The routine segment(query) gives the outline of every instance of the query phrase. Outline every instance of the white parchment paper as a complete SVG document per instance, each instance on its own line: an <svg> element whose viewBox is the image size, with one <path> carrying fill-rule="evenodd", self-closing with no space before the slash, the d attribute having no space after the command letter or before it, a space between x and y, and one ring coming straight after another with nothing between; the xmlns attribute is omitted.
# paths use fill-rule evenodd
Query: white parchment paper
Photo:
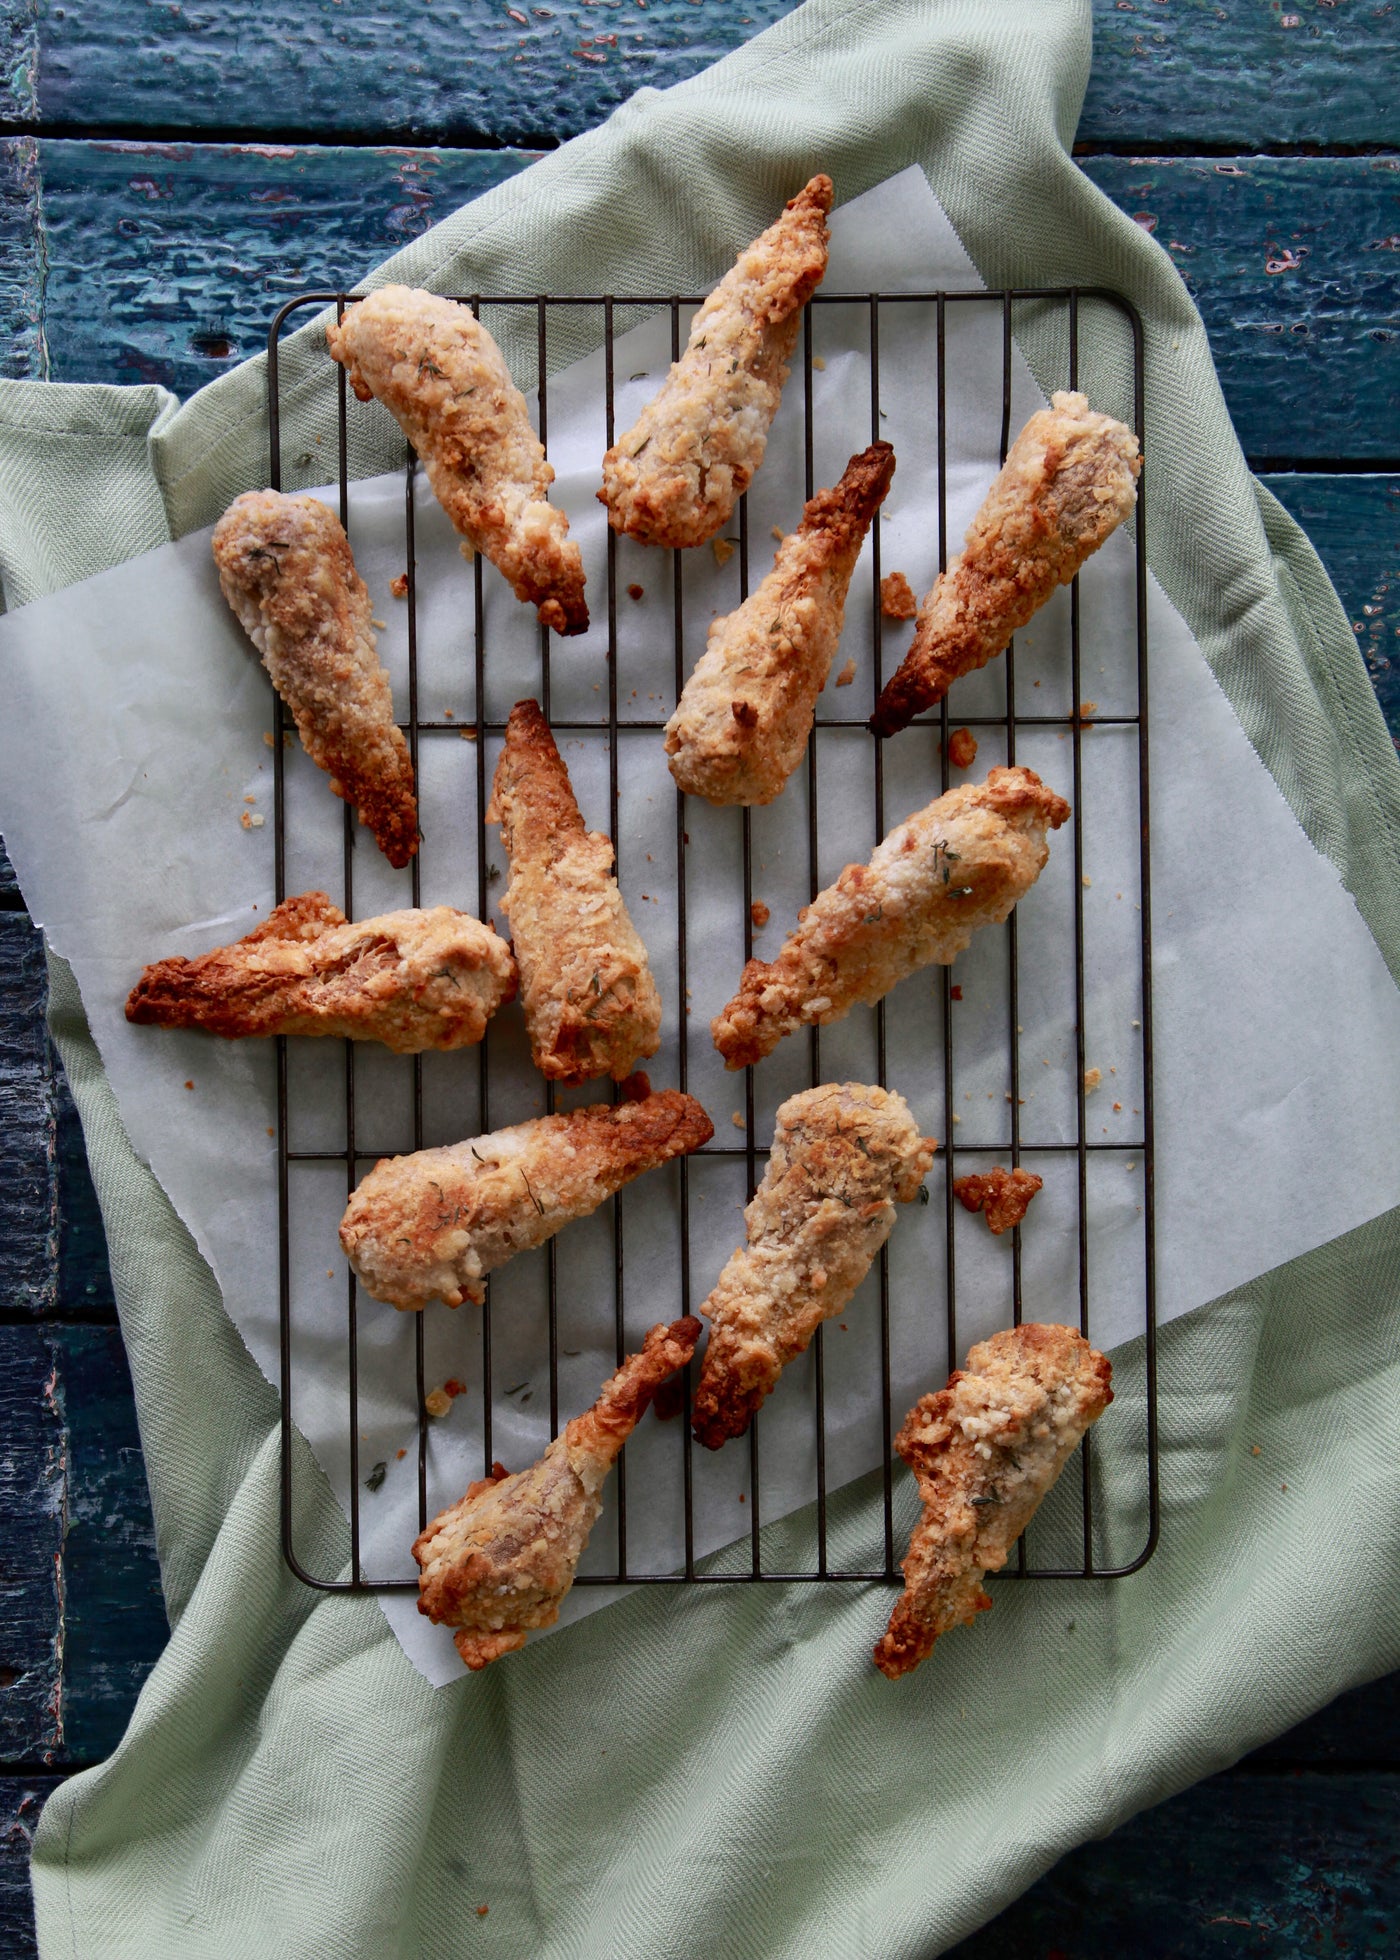
<svg viewBox="0 0 1400 1960"><path fill-rule="evenodd" d="M73 967L127 1127L209 1259L233 1320L269 1378L279 1380L274 1061L272 1047L127 1027L122 1003L146 961L228 942L264 918L273 898L271 699L267 678L220 598L204 531L0 619L0 822L32 912ZM1400 1203L1400 1136L1357 1115L1400 1100L1400 997L1332 865L1312 848L1248 741L1184 624L1153 582L1150 597L1159 1319L1170 1319ZM681 825L657 732L619 735L617 836L623 887L664 991L664 1047L649 1068L658 1087L677 1082L688 1013L688 1084L717 1122L716 1145L742 1146L743 1079L726 1074L708 1041L708 1019L733 991L743 959L742 816L688 801ZM741 1232L745 1158L707 1154L690 1166L690 1299L682 1298L679 1172L673 1167L631 1188L619 1206L626 1281L618 1300L612 1212L569 1227L557 1242L560 1421L587 1405L611 1367L615 1340L699 1305ZM1128 1143L1142 1133L1136 733L1100 727L1084 737L1086 1059L1104 1078L1087 1105L1090 1139ZM426 1382L466 1384L429 1439L428 1510L454 1500L490 1453L519 1468L551 1434L545 1251L521 1257L493 1280L489 1386L477 1308L426 1315ZM1007 934L989 932L956 965L951 1107L944 1102L939 975L916 975L887 1002L888 1074L927 1131L968 1150L959 1171L1004 1161L1009 1135ZM549 382L549 453L588 571L593 629L551 649L548 705L589 823L609 826L608 735L566 725L607 719L606 530L594 493L604 439L601 355ZM296 1164L291 1175L294 1414L342 1500L350 1498L346 1272L335 1235L347 1188L344 1160ZM1071 852L1067 830L1019 911L1021 1127L1025 1143L1069 1143L1076 1121ZM383 1463L383 1484L361 1494L362 1560L372 1575L409 1577L417 1522L415 1320L362 1297L358 1309L359 1477ZM925 590L938 564L931 309L910 304L881 317L878 425L900 460L879 530L880 563ZM907 291L981 283L919 172L910 169L837 213L826 292ZM830 722L867 715L874 695L873 549L868 545L853 585L839 665L853 655L855 684L827 690L819 710L817 876L823 884L875 845L873 743ZM448 729L421 737L422 902L476 906L480 852L503 871L498 835L478 822L495 755ZM475 720L473 574L421 480L416 505L420 718ZM1001 420L1000 315L948 308L948 536L954 549L993 475ZM933 1205L906 1207L890 1245L894 1415L947 1370L941 1175ZM1090 1333L1106 1347L1142 1331L1142 1163L1131 1148L1093 1159L1089 1201ZM662 719L674 705L677 657L671 559L622 540L618 556L618 707L624 721ZM488 1109L477 1052L423 1059L423 1141L439 1143L543 1112L515 1006L492 1025ZM826 1339L827 1483L832 1488L880 1460L879 1325L873 1277ZM872 434L867 307L814 308L814 480L826 485ZM1133 539L1119 533L1082 575L1082 693L1106 714L1135 712ZM628 1569L669 1572L681 1562L680 1425L646 1422L624 1457ZM1033 1159L1047 1181L1023 1237L1026 1316L1077 1318L1077 1191L1072 1156ZM770 958L810 892L808 781L800 770L777 803L752 815L754 894L772 909L755 949ZM404 566L402 478L352 485L350 537L385 627L380 646L406 713L407 623L387 584ZM815 1489L810 1357L792 1368L763 1416L763 1517L809 1502ZM304 755L287 752L288 889L343 893L341 808ZM746 502L751 585L801 511L804 464L800 370ZM486 718L544 686L534 618L485 567ZM956 1220L959 1349L1010 1319L1010 1247L961 1211ZM356 1142L365 1158L412 1147L412 1064L366 1046L355 1062ZM343 1149L347 1090L340 1044L292 1043L292 1148ZM1069 713L1068 594L1060 594L1016 641L1018 713ZM748 1529L748 1452L695 1453L695 1549L706 1553ZM709 619L738 603L741 561L685 556L683 672L695 664ZM937 738L913 731L883 745L886 828L938 791ZM617 343L617 428L626 428L666 371L670 322L659 319ZM459 1677L449 1636L418 1618L411 1597L386 1597L383 1610L415 1665L436 1684ZM809 1081L806 1039L791 1039L757 1071L753 1138L766 1147L779 1101ZM822 1077L874 1079L874 1016L863 1010L822 1033ZM355 917L409 903L409 874L391 871L362 830L353 851ZM1022 729L1016 758L1070 794L1071 743L1055 729ZM1005 709L1006 661L957 684L954 722ZM617 1570L619 1507L613 1495L582 1569ZM1018 353L1014 358L1012 433L1043 400ZM892 673L911 629L885 623L882 671ZM678 861L685 856L686 972L678 965ZM974 776L1004 758L1001 733L984 729ZM570 1596L565 1621L615 1596L592 1586Z"/></svg>

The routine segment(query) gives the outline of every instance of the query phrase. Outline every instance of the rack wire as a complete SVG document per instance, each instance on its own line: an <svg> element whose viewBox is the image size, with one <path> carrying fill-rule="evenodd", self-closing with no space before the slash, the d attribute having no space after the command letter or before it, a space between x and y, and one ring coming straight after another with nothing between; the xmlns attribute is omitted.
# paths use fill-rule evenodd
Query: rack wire
<svg viewBox="0 0 1400 1960"><path fill-rule="evenodd" d="M1135 1572L1152 1556L1159 1534L1149 822L1147 583L1144 501L1140 484L1134 521L1136 712L1093 716L1093 725L1135 731L1140 898L1141 1128L1131 1139L1089 1140L1086 1123L1084 834L1081 610L1078 578L1070 594L1071 714L1064 716L1018 713L1014 644L1005 651L1006 709L1002 715L956 715L957 725L1000 731L1009 765L1023 729L1062 729L1072 744L1071 830L1074 878L1076 1132L1071 1142L1039 1142L1022 1137L1017 913L1009 917L1008 1061L1011 1164L1054 1154L1072 1160L1077 1180L1079 1325L1090 1335L1090 1162L1100 1152L1141 1161L1144 1441L1140 1471L1145 1533L1137 1554L1115 1563L1096 1558L1093 1439L1078 1453L1082 1557L1053 1564L1034 1563L1022 1538L1002 1578L1109 1579ZM1082 313L1088 302L1109 310L1125 332L1135 432L1144 440L1144 337L1137 311L1120 294L1101 288L982 289L815 295L806 313L793 380L803 402L805 497L814 494L813 310L833 306L863 308L868 322L870 441L880 436L880 328L892 308L929 308L938 476L938 565L949 561L947 332L955 308L986 308L1000 333L1002 377L998 463L1004 462L1012 435L1013 322L1017 306L1063 314L1069 388L1080 386ZM815 1582L901 1583L894 1514L891 1288L887 1248L878 1262L881 1379L870 1386L881 1412L881 1542L855 1566L834 1562L829 1543L824 1330L812 1340L812 1419L815 1431L815 1558L810 1569L773 1569L763 1563L762 1416L747 1434L749 1556L742 1568L702 1566L695 1544L690 1370L685 1377L681 1439L685 1556L675 1571L633 1570L628 1561L626 1458L618 1463L611 1498L618 1526L616 1569L578 1575L578 1585ZM413 1581L369 1576L361 1555L359 1408L359 1303L354 1276L347 1272L345 1303L348 1386L350 1566L348 1576L312 1573L294 1543L293 1442L298 1386L293 1353L290 1169L301 1163L343 1162L348 1194L373 1155L357 1126L355 1046L344 1043L344 1142L335 1150L293 1149L287 1041L277 1039L277 1072L283 1556L300 1581L321 1591L412 1592ZM538 380L534 393L539 437L549 445L549 319L558 308L594 314L602 350L607 444L616 439L614 350L622 319L669 311L672 359L680 355L683 327L699 295L454 295L478 317L533 316ZM619 712L617 538L607 533L607 712L593 720L555 720L550 713L551 635L540 627L540 701L557 734L587 732L608 737L610 835L618 837L620 731L662 731L666 721ZM953 1366L960 1357L955 1182L959 1157L988 1155L985 1144L960 1147L954 1135L953 973L941 970L944 1139L929 1183L941 1186L947 1350ZM408 714L403 726L417 775L421 743L462 736L461 720L426 717L420 707L414 481L418 465L410 449L404 467L404 537L407 570ZM271 485L281 489L283 470L279 354L283 332L296 315L334 307L338 318L360 294L310 291L285 303L269 327L267 385ZM482 558L475 557L472 645L476 719L471 755L478 827L488 800L486 737L505 729L485 716L487 647ZM273 735L276 900L286 897L285 709L277 700ZM418 1528L428 1521L428 1431L423 1314L415 1326ZM743 1158L751 1196L766 1152L756 1143L754 1069L744 1070L744 1142L708 1144L700 1157ZM686 798L676 790L673 824L676 856L679 1000L687 991ZM558 1240L547 1243L550 1434L559 1431ZM679 1160L681 1312L694 1311L690 1161ZM688 638L681 551L673 559L674 688L678 695L698 650ZM341 521L350 526L346 372L334 367L335 429ZM617 1361L626 1349L623 1192L611 1204ZM490 1284L481 1323L484 1471L494 1459ZM809 897L817 893L819 781L815 738L806 761ZM752 957L754 881L752 815L742 810L743 957ZM874 692L883 686L879 523L872 527ZM942 792L950 788L949 738L954 722L947 700L916 723L939 737ZM342 909L354 917L354 813L344 811ZM413 1140L399 1147L423 1147L423 1058L412 1057ZM1019 1225L1011 1244L1011 1319L1022 1320L1022 1245ZM741 599L748 594L750 547L747 499L737 511ZM875 835L886 832L884 750L875 744ZM490 1128L489 1042L478 1050L481 1128ZM810 1081L822 1081L822 1029L808 1029ZM886 1080L885 1004L875 1010L879 1082ZM691 1037L682 1018L677 1087L687 1090ZM478 912L488 916L487 865L478 853ZM411 864L411 903L420 904L422 853ZM827 717L821 729L865 727L864 717Z"/></svg>

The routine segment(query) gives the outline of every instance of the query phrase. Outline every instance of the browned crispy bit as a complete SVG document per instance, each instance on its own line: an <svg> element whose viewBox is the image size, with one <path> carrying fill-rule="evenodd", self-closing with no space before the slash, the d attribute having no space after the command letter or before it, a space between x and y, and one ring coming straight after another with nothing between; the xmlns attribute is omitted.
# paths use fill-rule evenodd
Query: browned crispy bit
<svg viewBox="0 0 1400 1960"><path fill-rule="evenodd" d="M369 594L356 569L348 539L336 515L318 499L266 490L239 496L213 529L212 548L223 594L261 655L275 688L291 712L305 750L330 777L332 790L353 806L392 865L403 867L418 849L417 812L412 763L406 740L395 722L389 678L378 658Z"/></svg>
<svg viewBox="0 0 1400 1960"><path fill-rule="evenodd" d="M1134 508L1140 461L1136 436L1124 424L1090 410L1083 394L1062 392L1025 424L968 532L962 552L953 558L919 607L915 635L905 660L882 692L869 725L876 735L887 736L906 726L919 712L941 699L956 678L994 659L1062 582L1066 584Z"/></svg>
<svg viewBox="0 0 1400 1960"><path fill-rule="evenodd" d="M349 1201L340 1226L340 1244L367 1293L402 1310L419 1310L436 1297L455 1307L465 1299L482 1301L486 1275L523 1250L542 1244L569 1222L588 1215L629 1181L709 1142L714 1127L698 1101L677 1091L664 1091L614 1105L600 1104L534 1119L454 1144L381 1160L361 1182Z"/></svg>
<svg viewBox="0 0 1400 1960"><path fill-rule="evenodd" d="M541 623L564 636L587 630L583 561L563 511L545 500L554 474L497 344L469 307L420 289L389 284L353 304L327 331L328 346L361 401L377 398L394 416L421 460L434 493L469 549L481 551L508 580L518 599L535 606Z"/></svg>
<svg viewBox="0 0 1400 1960"><path fill-rule="evenodd" d="M948 758L952 767L962 770L969 769L976 761L979 744L969 728L961 727L951 732L948 744Z"/></svg>
<svg viewBox="0 0 1400 1960"><path fill-rule="evenodd" d="M703 544L722 527L760 464L796 341L802 309L825 273L833 186L828 176L818 174L788 204L774 224L746 248L697 313L685 351L637 422L605 455L599 499L607 505L609 525L647 544L681 547Z"/></svg>
<svg viewBox="0 0 1400 1960"><path fill-rule="evenodd" d="M837 1020L858 1003L878 1001L901 979L927 963L951 964L978 927L1003 921L1038 877L1049 856L1045 832L1065 822L1070 807L1031 771L1018 767L992 769L984 783L958 785L890 832L867 865L851 865L803 911L798 925L772 962L748 961L735 996L712 1022L712 1038L730 1070L755 1063L798 1027Z"/></svg>
<svg viewBox="0 0 1400 1960"><path fill-rule="evenodd" d="M767 804L778 795L807 750L818 697L825 686L842 629L849 585L869 526L888 490L896 466L892 446L878 441L851 458L837 485L820 491L806 504L800 526L780 544L772 571L735 611L711 624L706 647L664 731L669 768L680 788L717 804Z"/></svg>
<svg viewBox="0 0 1400 1960"><path fill-rule="evenodd" d="M626 908L615 878L613 845L604 834L586 832L566 768L537 703L524 700L511 711L486 820L499 823L510 860L510 881L500 909L508 916L521 975L522 1002L535 1065L550 1079L572 1084L607 1074L619 1081L660 1046L661 1003L644 946Z"/></svg>
<svg viewBox="0 0 1400 1960"><path fill-rule="evenodd" d="M912 1202L933 1159L934 1142L921 1136L902 1097L879 1087L832 1083L798 1094L780 1106L771 1157L762 1182L745 1212L747 1243L732 1255L701 1312L712 1324L694 1404L694 1435L710 1450L744 1433L788 1362L806 1350L819 1324L843 1311L893 1227L896 1201Z"/></svg>
<svg viewBox="0 0 1400 1960"><path fill-rule="evenodd" d="M460 1048L481 1041L490 1015L514 996L519 979L508 947L488 924L448 907L398 911L351 925L323 892L309 892L285 901L245 938L192 959L170 958L147 967L127 1001L126 1018L134 1023L203 1030L227 1038L297 1034L379 1041L400 1054Z"/></svg>
<svg viewBox="0 0 1400 1960"><path fill-rule="evenodd" d="M899 570L883 576L880 586L881 610L885 617L898 620L914 619L917 611L917 600L906 575Z"/></svg>
<svg viewBox="0 0 1400 1960"><path fill-rule="evenodd" d="M998 1236L1022 1222L1034 1197L1043 1187L1043 1178L1020 1167L1009 1170L1001 1166L995 1166L984 1174L971 1174L953 1181L953 1192L969 1212L983 1211L990 1232Z"/></svg>
<svg viewBox="0 0 1400 1960"><path fill-rule="evenodd" d="M687 1365L701 1331L699 1320L690 1317L651 1328L641 1351L627 1358L589 1410L569 1422L535 1465L511 1476L496 1462L490 1477L473 1483L460 1502L437 1516L411 1548L420 1569L419 1611L432 1621L454 1628L454 1642L465 1665L475 1671L525 1644L529 1632L555 1623L602 1505L603 1483L619 1452L661 1386Z"/></svg>
<svg viewBox="0 0 1400 1960"><path fill-rule="evenodd" d="M993 1605L981 1582L1005 1564L1008 1554L1086 1432L1112 1399L1110 1362L1077 1331L1060 1325L1030 1323L1000 1332L970 1350L965 1370L953 1371L945 1389L924 1396L909 1413L896 1438L896 1449L915 1474L924 1509L903 1564L905 1589L874 1652L875 1664L891 1680L915 1669L942 1634Z"/></svg>

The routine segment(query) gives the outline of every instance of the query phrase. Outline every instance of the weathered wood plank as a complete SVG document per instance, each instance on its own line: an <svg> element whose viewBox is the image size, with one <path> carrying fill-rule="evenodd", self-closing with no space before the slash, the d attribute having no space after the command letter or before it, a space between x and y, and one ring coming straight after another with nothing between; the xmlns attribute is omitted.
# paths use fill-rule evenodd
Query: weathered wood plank
<svg viewBox="0 0 1400 1960"><path fill-rule="evenodd" d="M1330 476L1305 474L1265 476L1265 483L1308 533L1347 609L1393 737L1400 743L1400 475Z"/></svg>
<svg viewBox="0 0 1400 1960"><path fill-rule="evenodd" d="M0 1327L0 1760L51 1763L62 1749L63 1552L68 1490L67 1438L57 1332L22 1326Z"/></svg>
<svg viewBox="0 0 1400 1960"><path fill-rule="evenodd" d="M1346 1693L1293 1730L1256 1750L1239 1767L1239 1774L1312 1766L1334 1770L1394 1769L1400 1762L1400 1671Z"/></svg>
<svg viewBox="0 0 1400 1960"><path fill-rule="evenodd" d="M47 372L42 326L43 295L42 230L39 202L38 144L34 138L25 137L5 141L0 147L0 377L19 379L42 378Z"/></svg>
<svg viewBox="0 0 1400 1960"><path fill-rule="evenodd" d="M44 1803L62 1778L56 1776L0 1777L0 1950L11 1960L29 1960L37 1951L29 1876L29 1858L35 1824Z"/></svg>
<svg viewBox="0 0 1400 1960"><path fill-rule="evenodd" d="M57 1190L58 1246L56 1316L86 1323L113 1323L117 1319L104 1226L86 1155L81 1123L60 1062L54 1055L55 1175Z"/></svg>
<svg viewBox="0 0 1400 1960"><path fill-rule="evenodd" d="M53 378L159 381L185 395L261 345L275 303L310 284L346 282L464 200L523 166L526 154L162 144L93 144L45 140L40 145L46 255L45 334ZM1206 318L1227 398L1247 452L1261 459L1370 461L1394 451L1400 353L1400 159L1174 159L1140 162L1099 156L1084 163L1095 182L1167 244Z"/></svg>
<svg viewBox="0 0 1400 1960"><path fill-rule="evenodd" d="M252 0L226 0L216 11L104 0L38 12L34 0L7 0L0 12L0 46L8 33L10 114L48 124L382 135L442 142L559 140L593 126L641 85L664 87L695 73L789 11L789 0L556 0L548 6L465 0L387 11L377 3L259 6ZM1369 0L1293 0L1290 6L1224 9L1211 0L1094 0L1094 62L1079 134L1088 143L1269 147L1292 144L1360 145L1395 142L1394 121L1381 80L1394 26L1389 8Z"/></svg>
<svg viewBox="0 0 1400 1960"><path fill-rule="evenodd" d="M0 1219L0 1318L39 1317L53 1310L56 1297L54 1269L57 1246L57 1191L54 1169L55 1118L52 1073L44 1021L46 982L41 938L23 913L0 911L0 1140Z"/></svg>
<svg viewBox="0 0 1400 1960"><path fill-rule="evenodd" d="M1225 161L1204 158L1084 159L1085 173L1168 249L1204 318L1227 401L1243 446L1264 467L1304 467L1313 460L1390 460L1400 446L1400 157L1283 159L1243 156Z"/></svg>
<svg viewBox="0 0 1400 1960"><path fill-rule="evenodd" d="M1052 1955L1130 1954L1141 1960L1221 1960L1248 1953L1288 1956L1393 1952L1400 1915L1400 1774L1375 1772L1355 1775L1222 1776L1209 1780L1130 1821L1106 1840L1078 1847L987 1927L949 1952L948 1960L1049 1960Z"/></svg>

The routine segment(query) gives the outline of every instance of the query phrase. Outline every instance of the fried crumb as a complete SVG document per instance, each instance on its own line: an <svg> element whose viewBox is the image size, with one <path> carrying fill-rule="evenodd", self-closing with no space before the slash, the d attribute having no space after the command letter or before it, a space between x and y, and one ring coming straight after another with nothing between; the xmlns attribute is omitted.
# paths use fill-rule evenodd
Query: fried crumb
<svg viewBox="0 0 1400 1960"><path fill-rule="evenodd" d="M780 544L785 541L786 534L781 527L775 525L771 527L771 535L775 541Z"/></svg>
<svg viewBox="0 0 1400 1960"><path fill-rule="evenodd" d="M954 984L950 990L950 998L954 1001L962 1001L964 997L961 984Z"/></svg>
<svg viewBox="0 0 1400 1960"><path fill-rule="evenodd" d="M266 1134L270 1137L275 1136L275 1130L274 1126L268 1125Z"/></svg>
<svg viewBox="0 0 1400 1960"><path fill-rule="evenodd" d="M1081 878L1082 886L1086 889L1092 888L1092 878L1087 874L1083 874Z"/></svg>
<svg viewBox="0 0 1400 1960"><path fill-rule="evenodd" d="M1092 700L1085 700L1080 702L1078 709L1078 717L1082 720L1092 717L1098 711L1098 703Z"/></svg>
<svg viewBox="0 0 1400 1960"><path fill-rule="evenodd" d="M751 902L750 909L751 922L754 928L761 930L767 926L771 917L771 910L763 901L755 899Z"/></svg>
<svg viewBox="0 0 1400 1960"><path fill-rule="evenodd" d="M1084 1071L1083 1082L1085 1093L1090 1094L1097 1090L1102 1082L1102 1070L1097 1067L1092 1067Z"/></svg>
<svg viewBox="0 0 1400 1960"><path fill-rule="evenodd" d="M425 1396L424 1405L427 1412L430 1416L437 1418L445 1416L450 1410L452 1398L443 1387L431 1391Z"/></svg>
<svg viewBox="0 0 1400 1960"><path fill-rule="evenodd" d="M712 549L717 565L721 567L727 564L734 554L735 547L728 539L721 537L715 537L712 541Z"/></svg>
<svg viewBox="0 0 1400 1960"><path fill-rule="evenodd" d="M642 600L645 588L639 582L632 582L626 588L629 597L635 602Z"/></svg>
<svg viewBox="0 0 1400 1960"><path fill-rule="evenodd" d="M835 686L842 687L851 685L855 679L856 665L854 656L850 656L835 678Z"/></svg>
<svg viewBox="0 0 1400 1960"><path fill-rule="evenodd" d="M1251 1456L1258 1457L1261 1453L1261 1446L1255 1445L1251 1447Z"/></svg>
<svg viewBox="0 0 1400 1960"><path fill-rule="evenodd" d="M813 368L819 371L825 371L826 364L823 358L818 355L813 355L812 360L812 364Z"/></svg>
<svg viewBox="0 0 1400 1960"><path fill-rule="evenodd" d="M917 600L906 575L898 570L882 577L880 588L881 610L885 617L900 620L914 619L917 611Z"/></svg>
<svg viewBox="0 0 1400 1960"><path fill-rule="evenodd" d="M475 742L477 739L477 730L473 728L467 728L465 727L459 730L460 739L470 742Z"/></svg>
<svg viewBox="0 0 1400 1960"><path fill-rule="evenodd" d="M949 738L948 757L950 764L955 768L963 770L970 769L975 762L978 751L978 741L968 727L960 727L952 732Z"/></svg>
<svg viewBox="0 0 1400 1960"><path fill-rule="evenodd" d="M407 572L398 575L390 580L388 589L393 597L401 600L407 597L409 582Z"/></svg>
<svg viewBox="0 0 1400 1960"><path fill-rule="evenodd" d="M256 803L256 796L249 794L245 794L242 801L246 804L251 805Z"/></svg>
<svg viewBox="0 0 1400 1960"><path fill-rule="evenodd" d="M195 1085L193 1079L187 1079L184 1083L185 1089L191 1091L194 1089Z"/></svg>
<svg viewBox="0 0 1400 1960"><path fill-rule="evenodd" d="M240 814L239 820L241 826L246 831L251 830L253 826L251 814L245 809Z"/></svg>
<svg viewBox="0 0 1400 1960"><path fill-rule="evenodd" d="M736 1128L742 1131L746 1129L746 1122L743 1113L736 1109L732 1114L731 1121Z"/></svg>
<svg viewBox="0 0 1400 1960"><path fill-rule="evenodd" d="M486 1917L489 1911L489 1907L485 1904L481 1904L476 1909L476 1913L478 1917Z"/></svg>
<svg viewBox="0 0 1400 1960"><path fill-rule="evenodd" d="M1112 1105L1114 1113L1121 1113L1123 1106L1120 1102L1116 1102Z"/></svg>

